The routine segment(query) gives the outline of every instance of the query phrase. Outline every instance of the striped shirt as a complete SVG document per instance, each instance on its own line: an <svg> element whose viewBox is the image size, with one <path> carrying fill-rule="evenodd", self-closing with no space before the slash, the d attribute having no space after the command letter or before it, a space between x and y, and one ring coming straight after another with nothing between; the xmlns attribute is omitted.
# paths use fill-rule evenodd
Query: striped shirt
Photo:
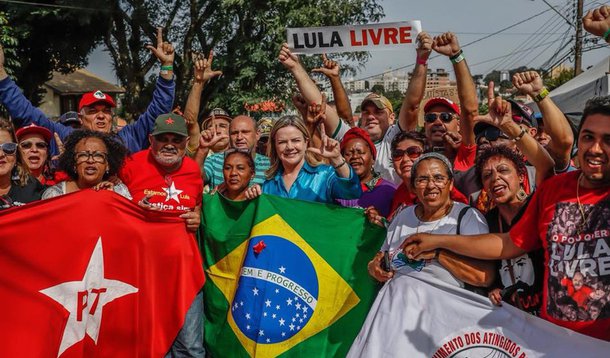
<svg viewBox="0 0 610 358"><path fill-rule="evenodd" d="M207 157L204 164L205 180L205 185L212 189L224 182L223 171L224 157L224 153L216 153ZM254 159L255 165L255 174L251 181L251 184L257 184L262 185L265 180L265 172L270 166L270 161L268 157L260 154L256 154Z"/></svg>

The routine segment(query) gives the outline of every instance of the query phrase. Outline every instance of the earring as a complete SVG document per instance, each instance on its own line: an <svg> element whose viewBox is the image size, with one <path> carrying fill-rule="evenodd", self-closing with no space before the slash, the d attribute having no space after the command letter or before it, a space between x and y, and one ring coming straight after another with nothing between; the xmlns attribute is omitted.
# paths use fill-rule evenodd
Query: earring
<svg viewBox="0 0 610 358"><path fill-rule="evenodd" d="M527 198L527 194L523 188L524 187L520 187L519 191L517 192L516 197L519 201L523 201Z"/></svg>

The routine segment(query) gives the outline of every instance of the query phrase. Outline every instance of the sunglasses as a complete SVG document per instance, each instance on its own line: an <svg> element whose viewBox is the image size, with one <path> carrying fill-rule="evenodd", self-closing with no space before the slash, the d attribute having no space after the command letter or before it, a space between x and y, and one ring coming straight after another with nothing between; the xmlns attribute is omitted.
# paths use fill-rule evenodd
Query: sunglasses
<svg viewBox="0 0 610 358"><path fill-rule="evenodd" d="M454 118L454 114L453 113L445 112L435 113L437 112L429 112L431 113L426 113L424 116L424 121L428 123L432 123L437 120L436 119L440 117L441 121L445 123L451 122Z"/></svg>
<svg viewBox="0 0 610 358"><path fill-rule="evenodd" d="M416 146L413 146L409 147L404 150L398 149L394 149L392 152L392 159L394 160L398 160L403 158L405 154L411 159L416 159L420 157L423 153L423 149L420 147Z"/></svg>
<svg viewBox="0 0 610 358"><path fill-rule="evenodd" d="M20 142L19 145L22 149L27 149L25 150L32 148L33 145L35 145L37 149L46 149L48 148L48 144L45 142L37 142L23 141L25 142Z"/></svg>
<svg viewBox="0 0 610 358"><path fill-rule="evenodd" d="M477 142L481 137L485 137L488 141L494 141L498 140L498 138L510 139L511 138L507 135L501 132L499 128L493 127L488 127L482 132L477 135L476 138Z"/></svg>
<svg viewBox="0 0 610 358"><path fill-rule="evenodd" d="M12 142L6 142L8 143L4 143L0 144L0 149L7 155L11 155L15 154L17 148L17 144Z"/></svg>

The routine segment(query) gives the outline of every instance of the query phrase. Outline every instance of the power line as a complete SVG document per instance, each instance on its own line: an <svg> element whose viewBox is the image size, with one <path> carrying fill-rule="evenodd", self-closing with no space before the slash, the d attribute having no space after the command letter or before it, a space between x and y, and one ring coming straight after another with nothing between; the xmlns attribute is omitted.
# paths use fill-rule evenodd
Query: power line
<svg viewBox="0 0 610 358"><path fill-rule="evenodd" d="M92 8L75 6L67 5L49 4L43 3L38 3L21 1L13 0L0 0L0 3L5 3L12 4L30 6L35 7L39 7L60 8L65 9L82 10L89 11L104 12L108 10Z"/></svg>

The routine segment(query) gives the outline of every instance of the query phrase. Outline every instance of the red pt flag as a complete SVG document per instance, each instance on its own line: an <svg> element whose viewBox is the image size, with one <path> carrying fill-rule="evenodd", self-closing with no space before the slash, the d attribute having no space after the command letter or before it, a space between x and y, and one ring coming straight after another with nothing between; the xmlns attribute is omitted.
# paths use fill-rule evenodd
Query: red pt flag
<svg viewBox="0 0 610 358"><path fill-rule="evenodd" d="M141 209L113 192L85 190L76 193L10 210L0 214L0 326L0 345L3 356L56 357L139 357L164 356L183 324L185 315L193 299L204 283L204 276L201 258L194 237L187 232L183 219Z"/></svg>

